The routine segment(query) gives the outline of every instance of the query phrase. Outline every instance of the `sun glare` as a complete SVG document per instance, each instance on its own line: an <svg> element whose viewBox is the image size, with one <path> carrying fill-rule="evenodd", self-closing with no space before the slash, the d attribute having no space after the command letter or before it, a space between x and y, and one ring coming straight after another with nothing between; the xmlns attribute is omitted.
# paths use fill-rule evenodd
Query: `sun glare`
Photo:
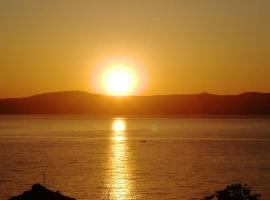
<svg viewBox="0 0 270 200"><path fill-rule="evenodd" d="M112 126L112 130L116 132L125 131L126 129L126 125L124 120L122 119L115 119Z"/></svg>
<svg viewBox="0 0 270 200"><path fill-rule="evenodd" d="M117 96L123 96L130 95L132 92L136 87L137 83L137 78L134 72L130 67L126 66L120 66L114 66L106 70L103 77L103 87L106 92L110 95Z"/></svg>

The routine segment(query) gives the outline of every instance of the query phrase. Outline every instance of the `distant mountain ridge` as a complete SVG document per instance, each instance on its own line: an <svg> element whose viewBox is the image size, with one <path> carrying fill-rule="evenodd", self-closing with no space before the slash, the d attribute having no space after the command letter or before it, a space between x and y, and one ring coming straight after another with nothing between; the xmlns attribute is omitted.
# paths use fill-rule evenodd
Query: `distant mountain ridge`
<svg viewBox="0 0 270 200"><path fill-rule="evenodd" d="M13 115L27 114L54 115L70 115L74 114L83 115L126 115L130 116L169 115L173 116L182 115L270 115L270 93L262 93L252 92L235 95L218 95L205 93L185 95L166 95L144 96L115 97L89 93L81 91L65 91L61 92L55 92L36 95L28 97L0 99L0 114Z"/></svg>

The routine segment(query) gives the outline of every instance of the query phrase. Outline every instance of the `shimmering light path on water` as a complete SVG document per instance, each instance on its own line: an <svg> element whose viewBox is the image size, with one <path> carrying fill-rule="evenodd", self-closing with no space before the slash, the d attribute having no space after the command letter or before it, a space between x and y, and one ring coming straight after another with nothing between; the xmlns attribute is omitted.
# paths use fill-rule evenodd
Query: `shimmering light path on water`
<svg viewBox="0 0 270 200"><path fill-rule="evenodd" d="M109 192L108 199L120 200L124 200L128 198L130 195L131 182L129 180L129 176L130 176L127 162L128 162L127 150L126 143L126 125L125 120L120 118L115 118L117 119L114 119L112 124L112 128L113 134L112 132L111 164L112 170L110 180L110 188Z"/></svg>

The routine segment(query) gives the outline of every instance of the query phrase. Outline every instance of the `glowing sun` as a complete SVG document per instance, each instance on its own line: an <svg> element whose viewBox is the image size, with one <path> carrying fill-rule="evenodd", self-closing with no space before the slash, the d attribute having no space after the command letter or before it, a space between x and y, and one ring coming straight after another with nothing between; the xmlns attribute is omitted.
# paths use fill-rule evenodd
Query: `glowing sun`
<svg viewBox="0 0 270 200"><path fill-rule="evenodd" d="M120 65L121 66L113 66L106 70L103 76L103 87L106 92L110 95L117 96L124 96L129 95L133 92L137 85L137 79L136 75L133 70L129 67Z"/></svg>

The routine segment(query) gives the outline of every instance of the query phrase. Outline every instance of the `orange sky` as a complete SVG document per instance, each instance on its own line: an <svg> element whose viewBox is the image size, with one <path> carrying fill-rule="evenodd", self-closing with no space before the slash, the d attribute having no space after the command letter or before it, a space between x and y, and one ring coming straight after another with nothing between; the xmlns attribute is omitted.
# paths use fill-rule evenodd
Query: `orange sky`
<svg viewBox="0 0 270 200"><path fill-rule="evenodd" d="M93 77L100 77L97 69L104 61L117 60L124 62L128 61L135 63L133 67L139 72L139 78L143 79L144 89L136 93L144 95L159 94L192 93L206 92L221 94L231 94L252 91L270 92L270 0L239 0L235 1L191 0L140 0L136 1L122 0L109 1L101 0L81 0L73 1L65 0L45 1L25 0L1 0L0 8L0 97L11 97L26 96L38 93L63 90L82 90L90 92L102 92L95 89L93 82Z"/></svg>

